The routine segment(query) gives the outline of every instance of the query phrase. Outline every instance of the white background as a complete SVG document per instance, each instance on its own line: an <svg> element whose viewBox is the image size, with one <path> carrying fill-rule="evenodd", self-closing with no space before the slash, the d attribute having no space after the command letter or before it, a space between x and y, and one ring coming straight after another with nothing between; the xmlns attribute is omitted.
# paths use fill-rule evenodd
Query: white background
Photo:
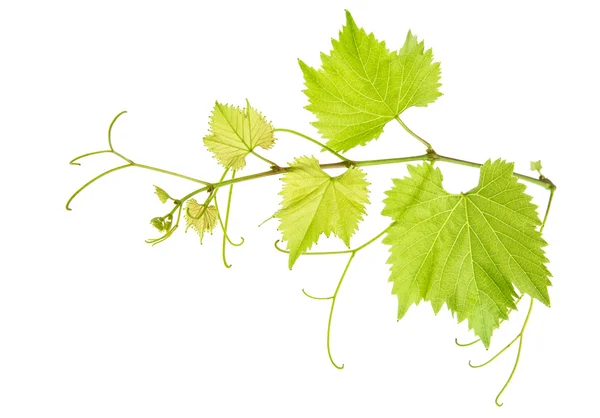
<svg viewBox="0 0 600 418"><path fill-rule="evenodd" d="M188 417L463 416L598 416L598 229L597 225L598 83L598 27L593 2L325 1L292 2L4 2L0 8L1 271L0 288L0 417ZM84 181L121 162L110 154L90 157L79 168L67 164L76 155L105 148L108 123L120 110L129 110L113 128L115 148L135 161L215 181L221 171L201 144L214 100L243 106L246 97L277 126L314 134L297 57L316 67L344 22L344 8L351 10L358 24L398 49L410 27L442 62L443 97L430 107L411 109L404 114L405 123L433 144L439 153L481 162L498 156L516 163L517 171L527 173L530 160L542 159L545 174L559 186L545 235L553 280L551 309L536 304L525 338L520 366L498 409L493 400L511 370L515 348L484 369L469 369L467 360L484 361L518 333L524 309L496 333L488 354L481 346L456 348L453 338L470 339L465 322L458 325L445 308L435 317L428 303L413 307L401 322L395 321L396 301L388 281L387 248L379 242L358 255L340 292L332 330L333 355L346 369L334 370L326 356L325 335L329 304L303 297L302 287L317 295L332 294L346 257L301 258L291 273L285 255L274 251L278 221L256 226L278 209L280 181L274 177L240 185L235 191L230 231L233 239L245 236L245 246L227 249L233 268L225 269L220 258L221 233L217 231L199 247L197 235L182 232L154 248L143 241L156 235L148 221L167 212L152 193L156 183L179 197L196 187L193 183L134 168L111 174L83 192L72 204L72 213L63 209L67 199ZM362 243L388 224L380 215L383 191L407 171L403 165L368 168L372 205L353 243ZM356 160L421 154L423 146L391 123L379 140L349 153ZM282 163L305 153L334 161L303 140L282 133L269 157ZM468 190L478 182L476 169L442 166L451 191ZM545 206L546 192L529 186L537 204ZM264 170L263 163L252 161L244 173Z"/></svg>

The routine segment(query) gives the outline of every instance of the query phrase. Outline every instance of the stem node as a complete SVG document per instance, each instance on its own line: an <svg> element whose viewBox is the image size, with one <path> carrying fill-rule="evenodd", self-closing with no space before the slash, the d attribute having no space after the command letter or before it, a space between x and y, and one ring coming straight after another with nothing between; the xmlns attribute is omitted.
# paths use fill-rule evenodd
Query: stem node
<svg viewBox="0 0 600 418"><path fill-rule="evenodd" d="M426 154L429 159L433 161L437 159L439 156L433 148L429 148L428 150L427 148Z"/></svg>

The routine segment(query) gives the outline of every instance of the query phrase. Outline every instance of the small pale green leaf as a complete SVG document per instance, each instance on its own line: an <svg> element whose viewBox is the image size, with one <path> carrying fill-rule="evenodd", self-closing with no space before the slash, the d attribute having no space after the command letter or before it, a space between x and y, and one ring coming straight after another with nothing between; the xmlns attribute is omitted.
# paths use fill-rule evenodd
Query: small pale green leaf
<svg viewBox="0 0 600 418"><path fill-rule="evenodd" d="M170 197L166 191L159 187L155 185L155 193L158 197L160 201L164 204Z"/></svg>
<svg viewBox="0 0 600 418"><path fill-rule="evenodd" d="M210 134L204 138L204 143L224 167L236 170L243 168L246 164L245 158L257 147L268 149L274 145L274 131L272 125L246 101L247 107L242 109L216 102L211 116L210 127Z"/></svg>
<svg viewBox="0 0 600 418"><path fill-rule="evenodd" d="M187 200L185 218L187 223L186 232L190 227L198 233L201 243L206 232L212 232L217 223L218 217L218 213L216 207L211 205L204 210L204 205L199 203L194 199Z"/></svg>
<svg viewBox="0 0 600 418"><path fill-rule="evenodd" d="M337 151L345 151L379 137L387 123L397 117L405 110L413 106L426 106L436 100L441 94L439 90L440 68L439 63L434 63L431 49L425 50L423 42L419 42L416 36L409 31L403 46L399 51L389 51L384 42L379 42L372 33L368 34L357 26L349 12L346 12L346 23L339 35L339 40L332 40L333 48L329 55L321 54L322 68L318 70L310 67L303 62L299 62L304 75L306 88L304 92L308 96L310 104L306 108L315 114L318 120L313 124L325 138L329 139L327 145Z"/></svg>
<svg viewBox="0 0 600 418"><path fill-rule="evenodd" d="M282 208L274 215L281 220L279 228L290 252L288 266L292 267L300 255L310 248L317 242L320 235L324 233L328 238L331 233L342 239L346 246L350 246L350 240L365 212L365 206L368 202L368 183L365 179L365 173L356 168L351 168L341 175L333 178L323 171L314 157L298 157L292 165L292 169L283 176L284 187L280 193L283 197Z"/></svg>
<svg viewBox="0 0 600 418"><path fill-rule="evenodd" d="M150 222L152 226L156 228L159 232L164 232L166 228L165 227L165 222L163 218L161 217L154 217L156 218L152 218Z"/></svg>
<svg viewBox="0 0 600 418"><path fill-rule="evenodd" d="M394 187L388 192L383 213L395 220L383 242L391 246L388 263L392 265L390 280L393 284L392 292L398 296L398 319L403 317L410 306L424 300L430 301L436 314L445 303L460 322L467 318L469 326L488 348L493 331L498 327L500 318L506 319L508 309L515 309L516 293L514 287L549 306L548 286L550 274L545 265L548 261L542 248L546 245L538 229L541 223L531 197L525 193L525 188L513 174L513 164L498 160L487 162L481 167L479 185L468 193L450 194L442 188L442 172L429 163L418 166L409 166L410 177L394 181Z"/></svg>
<svg viewBox="0 0 600 418"><path fill-rule="evenodd" d="M532 161L530 164L530 168L532 171L536 171L539 173L541 173L542 167L541 160L537 160L539 161Z"/></svg>

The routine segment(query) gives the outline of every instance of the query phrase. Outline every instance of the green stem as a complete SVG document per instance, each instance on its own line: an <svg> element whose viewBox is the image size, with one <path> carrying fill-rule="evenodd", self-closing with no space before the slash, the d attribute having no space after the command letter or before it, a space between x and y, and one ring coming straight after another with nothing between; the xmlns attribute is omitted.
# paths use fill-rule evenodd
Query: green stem
<svg viewBox="0 0 600 418"><path fill-rule="evenodd" d="M213 187L203 205L203 207L199 215L195 216L190 213L189 208L190 207L186 208L186 214L191 218L195 220L201 219L206 212L211 201L216 198L216 194L218 189ZM222 182L229 170L227 167L224 172L219 181ZM178 205L182 205L187 199L183 200L178 200Z"/></svg>
<svg viewBox="0 0 600 418"><path fill-rule="evenodd" d="M206 191L210 189L217 189L226 186L239 183L248 181L260 178L274 175L291 170L289 166L284 168L274 169L268 171L255 174L219 182L211 184L195 190L189 193L182 198L178 200L181 204L190 198L194 196L199 193Z"/></svg>
<svg viewBox="0 0 600 418"><path fill-rule="evenodd" d="M178 228L180 220L182 210L182 206L175 206L174 210L172 210L170 214L172 214L176 208L178 211L176 222L174 226L161 237L154 239L148 239L144 241L147 243L149 243L153 245L153 246L162 242L169 238L175 231Z"/></svg>
<svg viewBox="0 0 600 418"><path fill-rule="evenodd" d="M521 334L518 334L514 339L495 355L487 361L483 363L478 365L473 365L470 360L469 362L469 366L473 368L479 368L483 367L487 365L497 358L504 352L509 348L520 338L521 338Z"/></svg>
<svg viewBox="0 0 600 418"><path fill-rule="evenodd" d="M259 227L260 227L272 219L275 219L275 217L276 216L272 215L270 217L261 222L258 226Z"/></svg>
<svg viewBox="0 0 600 418"><path fill-rule="evenodd" d="M223 230L226 232L228 227L227 219L224 223L220 214L220 210L218 204L218 200L215 194L214 202L218 217L219 222ZM237 247L243 245L244 241L245 241L243 237L240 237L241 241L242 242L236 243L234 243L229 236L229 234L225 232L224 236L225 241L229 243L231 245Z"/></svg>
<svg viewBox="0 0 600 418"><path fill-rule="evenodd" d="M517 355L513 368L510 375L505 384L500 391L496 397L495 402L497 406L501 407L503 404L499 403L498 400L510 383L516 371L519 361L521 353L523 340L523 336L533 307L534 300L535 299L531 298L529 309L522 328L520 334L520 339L518 348Z"/></svg>
<svg viewBox="0 0 600 418"><path fill-rule="evenodd" d="M458 338L455 338L455 344L460 347L467 347L475 344L481 340L479 338L475 340L468 343L460 343L458 342Z"/></svg>
<svg viewBox="0 0 600 418"><path fill-rule="evenodd" d="M358 161L353 161L351 165L358 167L363 167L384 165L393 164L413 162L420 161L428 161L431 159L428 153L423 155L404 157L381 159L368 160ZM343 168L347 165L344 163L331 163L329 164L321 164L321 168L326 169Z"/></svg>
<svg viewBox="0 0 600 418"><path fill-rule="evenodd" d="M454 158L450 157L442 156L436 153L430 153L431 155L430 159L436 161L441 161L450 163L458 165L466 166L474 168L480 168L483 164L468 161ZM514 176L524 181L540 186L549 190L555 189L556 187L550 180L545 178L541 179L517 173L513 173Z"/></svg>
<svg viewBox="0 0 600 418"><path fill-rule="evenodd" d="M91 152L76 157L70 161L70 165L82 165L76 162L77 161L86 157L104 153L111 153L126 161L128 164L111 169L104 172L94 178L85 184L73 194L66 204L66 209L71 210L69 207L70 202L83 190L100 178L110 173L126 167L136 167L174 176L209 186L210 183L194 178L170 171L147 165L135 163L130 159L114 150L112 143L112 128L118 118L128 112L122 111L114 117L109 126L108 131L108 140L109 150L103 150Z"/></svg>
<svg viewBox="0 0 600 418"><path fill-rule="evenodd" d="M194 182L206 185L209 185L210 183L205 181L184 175L174 172L147 165L135 163L131 163L132 166L140 168L158 172L169 175L174 176Z"/></svg>
<svg viewBox="0 0 600 418"><path fill-rule="evenodd" d="M279 165L272 161L264 157L252 150L251 149L250 153L263 161L267 163L273 168L279 168Z"/></svg>
<svg viewBox="0 0 600 418"><path fill-rule="evenodd" d="M113 126L114 124L120 116L126 113L127 113L127 111L123 111L119 113L118 113L111 122L108 129L108 143L110 150L114 152L114 148L113 148L111 135Z"/></svg>
<svg viewBox="0 0 600 418"><path fill-rule="evenodd" d="M415 133L397 116L395 118L404 129L412 136L418 140L424 145L426 146L428 152L429 151L433 151L433 149L431 145L426 141Z"/></svg>
<svg viewBox="0 0 600 418"><path fill-rule="evenodd" d="M496 359L509 348L518 340L519 340L517 355L511 372L506 382L496 397L495 402L497 406L501 407L503 404L499 403L498 401L500 397L506 389L510 383L517 369L521 354L524 334L531 314L534 302L534 298L531 298L529 308L526 317L522 326L521 330L514 339L495 355L487 361L479 365L473 365L469 360L469 366L473 368L478 368L483 367L489 364Z"/></svg>
<svg viewBox="0 0 600 418"><path fill-rule="evenodd" d="M223 231L222 248L222 259L224 264L226 268L230 268L233 266L227 263L226 256L226 245L228 241L232 246L241 246L244 242L244 237L241 238L241 242L237 244L232 242L228 234L228 225L229 219L230 205L232 194L232 184L229 189L227 205L225 222L223 222L218 205L218 200L215 192L214 202L219 222ZM232 178L236 177L235 176L235 170L233 170Z"/></svg>
<svg viewBox="0 0 600 418"><path fill-rule="evenodd" d="M226 209L225 226L225 230L228 230L229 219L232 197L233 185L230 185L228 195L227 205ZM228 234L225 234L225 236L230 244L230 245L235 246L240 246L244 243L244 239L245 238L241 237L241 242L237 244L232 242L232 240L230 239ZM232 177L232 179L235 178L236 172L236 170L233 170ZM215 201L216 203L216 198Z"/></svg>
<svg viewBox="0 0 600 418"><path fill-rule="evenodd" d="M69 162L69 164L74 165L81 165L80 163L76 163L77 160L93 155L104 153L115 153L111 150L100 150L102 151L97 151L84 154L77 157L76 157Z"/></svg>
<svg viewBox="0 0 600 418"><path fill-rule="evenodd" d="M95 177L86 183L77 190L68 200L66 204L66 209L70 211L71 209L69 206L73 199L82 191L90 185L101 178L113 172L132 166L132 164L128 164L120 166L119 166L112 169L106 171Z"/></svg>
<svg viewBox="0 0 600 418"><path fill-rule="evenodd" d="M112 137L111 139L112 129L114 124L119 117L124 114L128 112L127 111L123 111L116 115L112 121L109 126L108 133L108 143L109 147L112 152L113 153L127 162L133 165L133 161L127 158L121 154L115 151L112 144Z"/></svg>
<svg viewBox="0 0 600 418"><path fill-rule="evenodd" d="M189 209L189 205L186 209L186 213L188 217L194 220L198 220L202 218L206 212L208 208L208 205L210 202L214 197L216 192L212 191L209 195L203 204L200 213L196 216L192 215Z"/></svg>
<svg viewBox="0 0 600 418"><path fill-rule="evenodd" d="M376 241L384 235L388 230L392 226L397 222L395 220L382 231L374 237L358 247L353 249L337 251L313 252L306 252L301 255L336 255L345 254L356 253ZM289 250L281 248L278 244L280 240L276 240L274 244L275 248L280 252L287 254L289 254Z"/></svg>
<svg viewBox="0 0 600 418"><path fill-rule="evenodd" d="M304 290L306 289L302 289L303 294L309 298L315 300L329 300L333 299L333 296L325 297L319 297L313 296L309 294Z"/></svg>
<svg viewBox="0 0 600 418"><path fill-rule="evenodd" d="M319 141L299 132L290 129L282 128L275 128L273 132L285 132L290 133L303 138L321 147L322 149L327 151L334 155L343 161L350 161L345 157L329 147Z"/></svg>
<svg viewBox="0 0 600 418"><path fill-rule="evenodd" d="M332 364L338 369L343 369L345 365L338 366L332 358L331 349L331 338L330 340L332 319L336 300L343 281L346 275L350 265L353 259L358 252L379 239L394 223L393 223L377 235L360 246L352 250L326 253L321 254L346 254L350 253L350 257L347 263L333 295L329 297L316 297L309 294L302 288L302 292L308 297L315 300L331 300L331 304L327 328L327 349L329 358ZM289 252L278 247L276 240L275 246L278 250L285 253L289 253ZM307 253L310 254L318 254L316 253Z"/></svg>
<svg viewBox="0 0 600 418"><path fill-rule="evenodd" d="M382 231L374 237L360 246L354 249L353 252L357 252L363 249L369 245L376 241L384 235L388 230L391 227L397 222L395 220Z"/></svg>
<svg viewBox="0 0 600 418"><path fill-rule="evenodd" d="M210 183L197 179L173 172L150 166L130 162L130 163L105 171L92 179L79 188L69 199L66 205L66 210L71 210L69 207L70 202L82 191L100 178L108 174L126 167L134 167L151 170L185 179L208 186ZM77 157L71 161L71 164L76 165L81 165L73 162L84 157L91 155L102 153L109 153L118 154L113 151L108 150L104 151L99 151L90 153Z"/></svg>
<svg viewBox="0 0 600 418"><path fill-rule="evenodd" d="M334 308L338 293L341 287L343 281L356 252L353 252L350 257L347 263L340 279L333 295L331 299L332 301L328 320L327 333L327 350L329 358L334 367L340 370L344 368L344 365L338 366L332 358L330 340L330 335L332 319Z"/></svg>
<svg viewBox="0 0 600 418"><path fill-rule="evenodd" d="M215 196L214 202L217 213L217 217L220 225L223 231L222 254L222 259L225 267L231 269L232 265L227 263L226 256L227 231L222 219L220 212L216 195Z"/></svg>
<svg viewBox="0 0 600 418"><path fill-rule="evenodd" d="M135 163L131 163L117 168L118 169L130 166L134 166L161 172L207 185L191 192L182 199L182 202L197 194L212 188L217 188L270 176L282 174L291 170L293 167L279 167L274 164L271 170L215 183L210 183L168 171L148 166ZM412 162L417 161L440 161L472 167L479 168L482 164L457 159L449 157L441 156L433 152L416 156L384 159L357 161L353 161L352 165L358 167L376 166L381 165ZM549 179L538 179L525 175L514 173L516 177L522 180L542 187L549 190L557 188ZM347 162L344 161L336 163L319 164L322 169L326 169L347 168ZM116 170L112 169L102 174L101 176Z"/></svg>
<svg viewBox="0 0 600 418"><path fill-rule="evenodd" d="M544 218L542 224L540 228L540 233L544 231L543 230L546 224L551 207L551 206L553 199L554 194L556 189L555 188L551 188L550 190L550 194Z"/></svg>

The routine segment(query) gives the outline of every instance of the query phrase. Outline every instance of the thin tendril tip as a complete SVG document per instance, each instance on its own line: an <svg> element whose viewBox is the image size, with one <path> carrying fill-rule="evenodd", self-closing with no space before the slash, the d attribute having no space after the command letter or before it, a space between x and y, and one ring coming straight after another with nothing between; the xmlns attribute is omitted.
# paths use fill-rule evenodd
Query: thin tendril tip
<svg viewBox="0 0 600 418"><path fill-rule="evenodd" d="M307 293L303 287L302 291L304 295L312 299L317 300L329 300L333 299L333 296L327 297L319 297L313 296Z"/></svg>
<svg viewBox="0 0 600 418"><path fill-rule="evenodd" d="M479 339L477 339L468 343L460 343L458 342L458 338L455 338L455 344L460 347L467 347L475 344L481 340Z"/></svg>
<svg viewBox="0 0 600 418"><path fill-rule="evenodd" d="M289 251L281 248L278 245L278 244L280 241L281 240L276 240L274 244L275 248L280 252L281 252L285 254L289 254Z"/></svg>
<svg viewBox="0 0 600 418"><path fill-rule="evenodd" d="M275 218L275 216L272 216L268 218L261 222L258 226L258 227L262 227L262 225L263 225L270 220Z"/></svg>
<svg viewBox="0 0 600 418"><path fill-rule="evenodd" d="M241 240L240 243L233 243L233 242L229 240L230 245L238 247L239 246L243 245L245 241L244 237L240 237Z"/></svg>

